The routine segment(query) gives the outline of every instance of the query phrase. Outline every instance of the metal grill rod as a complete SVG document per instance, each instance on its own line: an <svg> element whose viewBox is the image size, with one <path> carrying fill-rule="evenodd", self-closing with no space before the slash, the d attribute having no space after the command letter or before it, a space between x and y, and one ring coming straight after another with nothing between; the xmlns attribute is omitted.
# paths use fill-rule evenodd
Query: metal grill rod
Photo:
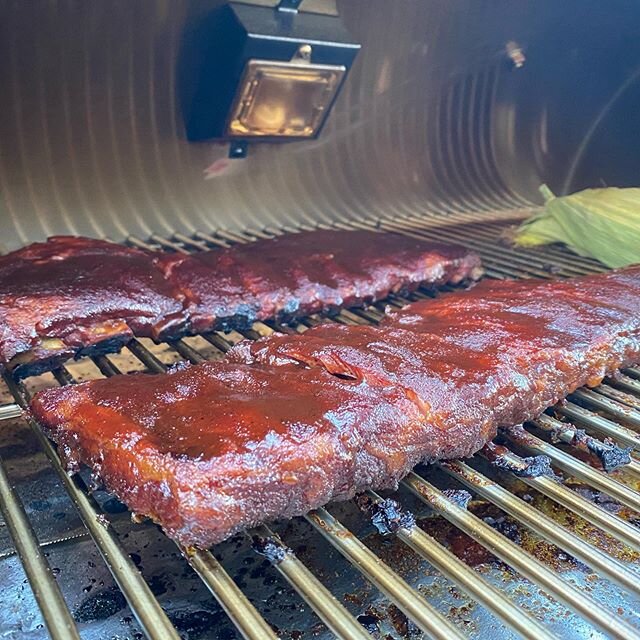
<svg viewBox="0 0 640 640"><path fill-rule="evenodd" d="M257 611L216 559L211 552L198 550L190 551L182 549L183 554L189 564L205 584L221 606L231 621L246 640L279 640L277 636L265 620Z"/></svg>
<svg viewBox="0 0 640 640"><path fill-rule="evenodd" d="M458 506L444 494L413 471L401 483L436 511L496 556L514 568L527 578L542 588L555 599L563 603L610 636L621 640L640 639L639 631L594 600L581 592L507 538L500 534L474 515Z"/></svg>
<svg viewBox="0 0 640 640"><path fill-rule="evenodd" d="M640 577L628 569L623 564L559 525L537 509L529 505L520 498L512 494L492 480L476 471L461 461L439 462L439 467L452 477L458 480L550 542L563 549L610 580L616 583L635 595L640 594Z"/></svg>
<svg viewBox="0 0 640 640"><path fill-rule="evenodd" d="M274 559L271 553L269 559L276 569L310 606L317 615L336 636L348 640L371 640L371 636L364 628L294 554L290 549L283 544L278 536L265 525L254 530L257 534L279 548L283 553Z"/></svg>
<svg viewBox="0 0 640 640"><path fill-rule="evenodd" d="M215 238L215 237L209 234L202 232L196 232L195 237L200 240L204 241L215 246L222 247L224 248L230 246L228 242L219 238ZM223 238L225 237L221 231L216 232Z"/></svg>
<svg viewBox="0 0 640 640"><path fill-rule="evenodd" d="M320 533L356 568L373 584L399 607L408 618L430 637L440 640L461 640L466 637L450 622L371 551L366 546L327 511L321 508L306 514L305 519Z"/></svg>
<svg viewBox="0 0 640 640"><path fill-rule="evenodd" d="M535 477L517 476L512 473L514 477L566 508L625 544L632 549L640 552L640 539L638 528L587 499L552 478L543 475ZM522 465L524 461L518 456L505 448L499 455L507 464L516 468ZM493 456L488 456L484 449L478 454L492 463ZM501 465L500 470L505 468Z"/></svg>
<svg viewBox="0 0 640 640"><path fill-rule="evenodd" d="M409 528L401 527L393 532L400 540L428 562L445 576L457 584L521 637L530 640L551 640L556 637L544 628L542 624L519 607L510 599L483 578L475 571L418 526L415 525ZM369 498L376 504L381 504L382 498L373 491L366 491Z"/></svg>
<svg viewBox="0 0 640 640"><path fill-rule="evenodd" d="M195 238L188 237L181 233L177 232L173 235L174 240L182 245L188 248L192 248L198 251L208 250L209 248L205 241Z"/></svg>
<svg viewBox="0 0 640 640"><path fill-rule="evenodd" d="M594 389L599 395L603 395L612 399L624 405L632 407L636 409L640 409L640 398L621 390L615 388L605 383L603 383Z"/></svg>
<svg viewBox="0 0 640 640"><path fill-rule="evenodd" d="M226 572L210 551L202 550L187 550L177 545L188 562L204 583L230 618L233 623L247 640L259 640L276 637L271 628ZM126 347L153 373L166 373L166 366L160 361L138 340L134 339ZM104 369L110 371L109 375L119 373L118 369L108 360L110 366Z"/></svg>
<svg viewBox="0 0 640 640"><path fill-rule="evenodd" d="M629 367L623 369L623 373L624 372L633 378L640 380L640 367L637 365Z"/></svg>
<svg viewBox="0 0 640 640"><path fill-rule="evenodd" d="M182 254L188 255L190 252L186 249L178 242L174 242L156 234L152 234L149 239L154 243L165 249L169 249Z"/></svg>
<svg viewBox="0 0 640 640"><path fill-rule="evenodd" d="M504 431L508 440L537 455L545 455L549 457L554 465L571 475L586 482L598 490L602 491L633 510L640 511L640 496L636 492L605 474L536 437L529 433L521 427L514 427ZM540 420L532 421L533 425L541 424Z"/></svg>
<svg viewBox="0 0 640 640"><path fill-rule="evenodd" d="M637 395L640 394L640 380L634 372L638 369L636 368L632 369L623 369L614 376L607 380L611 386L612 386Z"/></svg>
<svg viewBox="0 0 640 640"><path fill-rule="evenodd" d="M557 413L577 421L587 427L597 432L613 438L626 445L632 447L637 450L640 450L640 438L637 433L623 426L611 421L571 402L561 402L554 408ZM573 394L577 397L582 397L590 400L587 389ZM631 415L629 419L634 418Z"/></svg>
<svg viewBox="0 0 640 640"><path fill-rule="evenodd" d="M22 415L22 409L16 404L7 404L0 407L0 421L5 420L17 418Z"/></svg>
<svg viewBox="0 0 640 640"><path fill-rule="evenodd" d="M35 533L30 523L20 500L12 487L4 466L4 462L0 459L0 509L32 590L42 614L49 633L53 640L81 640L74 621L61 593L60 589L42 552Z"/></svg>
<svg viewBox="0 0 640 640"><path fill-rule="evenodd" d="M27 419L41 447L44 451L92 537L106 564L124 595L147 637L153 640L179 640L178 634L132 561L120 545L115 532L95 501L87 492L83 482L78 476L71 477L67 474L54 447L34 420ZM5 381L18 404L24 407L28 407L29 395L22 383L15 382L9 375L5 375Z"/></svg>
<svg viewBox="0 0 640 640"><path fill-rule="evenodd" d="M483 252L490 256L492 260L495 258L500 259L507 256L516 263L527 266L533 266L544 273L549 274L544 254L525 251L520 248L516 250L504 245L497 247L495 241L495 237L491 238L482 234L480 225L466 228L458 227L454 228L446 227L438 228L438 233L442 230L442 236L455 242L463 242L470 247ZM565 257L565 260L556 260L560 271L570 275L582 275L593 272L591 266L579 266ZM409 228L419 230L429 229L424 224L416 223L406 220L391 222L385 222L385 224L392 225L394 229Z"/></svg>

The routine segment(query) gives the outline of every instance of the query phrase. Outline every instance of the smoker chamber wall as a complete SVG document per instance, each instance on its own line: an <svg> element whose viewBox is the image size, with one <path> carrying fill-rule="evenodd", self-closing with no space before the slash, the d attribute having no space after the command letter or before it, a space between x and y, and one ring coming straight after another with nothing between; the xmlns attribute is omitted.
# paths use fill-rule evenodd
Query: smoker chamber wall
<svg viewBox="0 0 640 640"><path fill-rule="evenodd" d="M364 45L320 140L283 145L254 145L247 160L233 162L227 171L213 177L212 167L222 150L211 143L189 144L185 139L176 95L178 58L184 32L220 3L207 1L112 0L108 2L6 0L3 4L0 43L0 237L5 251L58 232L122 238L133 232L141 236L199 229L235 229L433 211L509 209L539 201L536 188L542 180L560 192L596 184L628 184L638 177L640 165L632 135L640 121L640 41L636 38L640 11L634 1L548 0L341 0L337 5L351 33ZM523 48L527 61L517 70L504 50L510 40Z"/></svg>

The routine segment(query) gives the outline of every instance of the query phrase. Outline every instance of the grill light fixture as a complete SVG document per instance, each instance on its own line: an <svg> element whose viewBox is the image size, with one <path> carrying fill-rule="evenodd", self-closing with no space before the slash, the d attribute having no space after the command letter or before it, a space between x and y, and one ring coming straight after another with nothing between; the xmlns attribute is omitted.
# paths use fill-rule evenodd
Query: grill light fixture
<svg viewBox="0 0 640 640"><path fill-rule="evenodd" d="M226 132L229 137L279 137L312 138L316 136L325 120L346 71L345 66L273 62L266 60L248 60L235 100Z"/></svg>
<svg viewBox="0 0 640 640"><path fill-rule="evenodd" d="M190 99L182 99L187 136L190 141L225 140L237 148L240 143L265 141L274 142L310 139L318 136L348 71L360 47L348 34L338 16L297 12L297 3L287 0L274 7L230 3L202 22L195 30L185 35L181 67L187 67L195 87L191 87Z"/></svg>

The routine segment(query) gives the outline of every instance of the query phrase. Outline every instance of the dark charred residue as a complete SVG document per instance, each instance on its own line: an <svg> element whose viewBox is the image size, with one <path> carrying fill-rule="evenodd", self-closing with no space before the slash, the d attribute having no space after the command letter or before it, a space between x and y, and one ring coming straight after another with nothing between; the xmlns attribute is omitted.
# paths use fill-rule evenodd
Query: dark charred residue
<svg viewBox="0 0 640 640"><path fill-rule="evenodd" d="M376 502L364 495L360 495L355 501L361 510L369 515L372 523L380 535L386 536L394 534L401 528L410 529L415 526L415 518L412 513L403 509L399 503L391 499L386 499Z"/></svg>
<svg viewBox="0 0 640 640"><path fill-rule="evenodd" d="M106 529L108 529L110 525L110 522L106 515L102 514L98 514L96 517L97 522L101 525Z"/></svg>
<svg viewBox="0 0 640 640"><path fill-rule="evenodd" d="M471 499L472 495L468 491L461 489L447 489L442 492L447 498L455 503L459 507L466 510Z"/></svg>
<svg viewBox="0 0 640 640"><path fill-rule="evenodd" d="M101 478L97 472L92 472L89 477L88 484L88 489L90 493L94 493L102 489L103 485Z"/></svg>
<svg viewBox="0 0 640 640"><path fill-rule="evenodd" d="M128 511L128 507L115 498L110 498L105 501L103 505L103 509L109 514L115 514L124 513Z"/></svg>
<svg viewBox="0 0 640 640"><path fill-rule="evenodd" d="M142 565L142 559L140 555L137 553L133 552L129 554L132 560L138 569L141 569Z"/></svg>
<svg viewBox="0 0 640 640"><path fill-rule="evenodd" d="M153 594L157 597L164 594L168 592L168 584L166 578L158 575L153 575L147 582Z"/></svg>
<svg viewBox="0 0 640 640"><path fill-rule="evenodd" d="M618 513L622 508L620 504L608 495L602 492L586 486L580 486L575 488L575 491L583 497L595 503L611 513Z"/></svg>
<svg viewBox="0 0 640 640"><path fill-rule="evenodd" d="M386 613L372 605L367 608L365 612L357 617L358 622L371 634L375 637L379 637L380 628L379 626L379 622L387 617Z"/></svg>
<svg viewBox="0 0 640 640"><path fill-rule="evenodd" d="M289 554L292 554L292 550L275 538L269 538L258 536L252 536L252 547L257 553L263 556L273 564L278 564L284 560Z"/></svg>
<svg viewBox="0 0 640 640"><path fill-rule="evenodd" d="M468 565L474 567L489 563L494 564L499 562L487 549L476 542L455 526L440 517L428 517L419 520L418 526ZM474 503L471 503L470 511L475 512ZM484 515L483 513L474 515Z"/></svg>
<svg viewBox="0 0 640 640"><path fill-rule="evenodd" d="M582 451L595 455L605 472L610 472L631 462L631 454L632 448L623 448L617 445L611 438L597 439L587 434L585 430L559 424L549 431L549 435L552 442L556 443L561 442L575 447Z"/></svg>
<svg viewBox="0 0 640 640"><path fill-rule="evenodd" d="M362 614L357 617L357 621L365 628L368 633L372 634L378 634L380 630L378 625L379 619L371 615L367 614Z"/></svg>
<svg viewBox="0 0 640 640"><path fill-rule="evenodd" d="M547 476L553 478L557 478L551 466L551 461L549 457L544 455L537 455L535 456L522 458L526 466L522 470L515 474L520 477L526 477L533 478L543 476Z"/></svg>
<svg viewBox="0 0 640 640"><path fill-rule="evenodd" d="M51 503L47 499L43 500L34 500L29 503L30 510L38 511L46 511L51 507Z"/></svg>
<svg viewBox="0 0 640 640"><path fill-rule="evenodd" d="M346 603L347 602L360 606L362 605L362 597L360 594L356 593L346 593L342 596Z"/></svg>
<svg viewBox="0 0 640 640"><path fill-rule="evenodd" d="M407 639L421 637L420 631L397 606L391 604L388 608L388 618L398 635Z"/></svg>
<svg viewBox="0 0 640 640"><path fill-rule="evenodd" d="M73 613L74 618L77 622L84 623L96 620L104 620L115 614L125 608L126 604L126 600L118 588L114 586L95 593L87 598L77 607Z"/></svg>
<svg viewBox="0 0 640 640"><path fill-rule="evenodd" d="M172 365L167 369L167 373L178 372L186 370L192 366L188 361L183 361L181 360Z"/></svg>
<svg viewBox="0 0 640 640"><path fill-rule="evenodd" d="M617 445L612 439L607 438L603 441L598 440L588 435L582 431L580 436L587 449L598 458L604 471L608 473L631 462L631 457L632 447L627 448L623 448ZM577 429L576 435L579 433Z"/></svg>
<svg viewBox="0 0 640 640"><path fill-rule="evenodd" d="M489 516L486 517L482 520L497 531L512 541L519 545L522 543L522 537L518 526L513 521L509 520L503 516L496 518Z"/></svg>
<svg viewBox="0 0 640 640"><path fill-rule="evenodd" d="M216 637L220 640L234 640L239 637L232 628L224 629L220 628L220 623L223 616L222 612L218 613L214 613L204 610L196 610L194 611L177 611L169 613L169 618L176 628L184 640L200 640L208 636L212 628L216 628Z"/></svg>
<svg viewBox="0 0 640 640"><path fill-rule="evenodd" d="M492 456L491 460L492 464L498 468L507 470L518 477L529 478L534 478L542 476L546 476L556 479L558 479L552 468L550 458L544 455L539 455L528 457L518 458L517 461L506 455L500 454Z"/></svg>

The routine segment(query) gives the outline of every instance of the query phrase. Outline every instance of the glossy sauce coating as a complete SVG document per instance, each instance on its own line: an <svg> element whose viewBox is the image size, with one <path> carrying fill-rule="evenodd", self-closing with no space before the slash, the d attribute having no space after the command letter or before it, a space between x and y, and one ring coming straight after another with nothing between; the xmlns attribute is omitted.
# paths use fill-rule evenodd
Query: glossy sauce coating
<svg viewBox="0 0 640 640"><path fill-rule="evenodd" d="M0 258L0 367L10 368L16 376L32 375L54 367L70 356L116 351L134 335L162 339L219 328L248 328L254 320L278 316L282 318L350 305L377 298L402 288L410 289L422 282L437 284L477 278L480 272L478 256L462 248L427 244L388 234L319 231L294 235L190 256L138 250L108 242L78 237L53 237L45 243L36 243Z"/></svg>
<svg viewBox="0 0 640 640"><path fill-rule="evenodd" d="M363 231L321 231L288 234L272 239L186 256L165 256L162 261L171 279L186 293L194 326L198 330L225 327L248 327L253 321L276 317L284 319L371 302L385 297L392 292L413 290L421 284L437 285L477 279L481 275L480 260L476 254L460 247L428 243L398 235Z"/></svg>
<svg viewBox="0 0 640 640"><path fill-rule="evenodd" d="M534 417L578 387L598 384L604 375L640 358L640 267L623 271L567 281L482 282L471 290L445 294L434 300L419 301L385 319L380 327L325 325L311 329L300 335L275 335L253 343L243 342L226 355L230 361L276 365L297 361L375 384L402 386L410 397L420 403L433 436L423 451L426 459L439 459L470 455L496 434L497 426L510 426Z"/></svg>
<svg viewBox="0 0 640 640"><path fill-rule="evenodd" d="M135 512L148 515L161 524L168 535L187 545L209 546L246 527L277 517L300 515L331 500L348 498L368 487L391 487L420 459L419 434L424 424L419 408L395 388L373 388L366 383L341 380L321 370L292 365L277 368L214 362L174 370L166 375L136 374L43 391L32 401L31 410L57 444L71 470L81 461L89 465L111 490Z"/></svg>
<svg viewBox="0 0 640 640"><path fill-rule="evenodd" d="M364 489L393 486L416 462L470 455L493 437L498 426L511 426L536 415L582 384L595 384L606 374L625 364L640 361L640 268L567 281L544 282L536 281L488 283L412 305L386 319L381 327L322 326L299 335L275 335L254 343L242 343L230 351L225 361L184 368L163 376L126 376L40 392L31 407L74 469L80 461L90 465L112 491L137 512L151 516L181 543L207 546L239 530L273 518L301 514L332 499L342 499Z"/></svg>
<svg viewBox="0 0 640 640"><path fill-rule="evenodd" d="M150 253L104 241L85 238L59 236L42 243L37 243L0 257L0 361L6 365L18 353L33 350L33 356L48 357L51 351L42 340L58 345L58 355L67 357L95 343L111 339L125 340L133 335L155 336L185 321L180 293L165 280L161 271L154 266Z"/></svg>

